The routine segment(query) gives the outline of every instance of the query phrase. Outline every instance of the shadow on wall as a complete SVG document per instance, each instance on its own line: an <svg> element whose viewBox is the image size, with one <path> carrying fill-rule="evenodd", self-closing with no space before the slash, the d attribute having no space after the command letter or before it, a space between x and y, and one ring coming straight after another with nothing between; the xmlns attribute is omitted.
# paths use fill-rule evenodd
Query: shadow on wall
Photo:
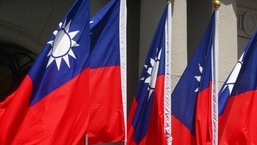
<svg viewBox="0 0 257 145"><path fill-rule="evenodd" d="M221 0L221 4L228 5L232 5L233 11L234 9L234 13L236 16L237 12L237 2L234 0Z"/></svg>

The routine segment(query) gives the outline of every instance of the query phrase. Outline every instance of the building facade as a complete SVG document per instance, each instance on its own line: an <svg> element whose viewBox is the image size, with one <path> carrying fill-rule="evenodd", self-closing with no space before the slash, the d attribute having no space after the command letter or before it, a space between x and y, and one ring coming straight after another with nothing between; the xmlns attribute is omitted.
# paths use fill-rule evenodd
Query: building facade
<svg viewBox="0 0 257 145"><path fill-rule="evenodd" d="M74 1L75 0L39 0L35 1L31 0L0 0L0 101L4 100L18 85L41 50L57 25ZM219 9L219 61L218 76L219 86L221 86L238 59L252 35L255 31L257 27L257 1L249 0L223 0ZM127 0L127 9L128 13L127 26L127 54L128 66L127 70L128 84L128 111L137 85L138 77L142 69L144 61L154 33L163 10L166 4L166 0ZM213 9L212 1L200 0L196 1L188 0L173 0L172 46L172 88L173 88L183 72L190 58L198 44L211 16ZM92 16L109 0L91 0L91 14Z"/></svg>

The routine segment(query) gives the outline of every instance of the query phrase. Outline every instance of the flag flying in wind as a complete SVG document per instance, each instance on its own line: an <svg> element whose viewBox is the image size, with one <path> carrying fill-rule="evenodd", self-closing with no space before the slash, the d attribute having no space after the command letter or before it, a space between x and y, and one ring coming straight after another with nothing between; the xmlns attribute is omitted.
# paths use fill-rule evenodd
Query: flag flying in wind
<svg viewBox="0 0 257 145"><path fill-rule="evenodd" d="M257 132L257 102L256 98L257 96L257 87L256 83L257 77L257 65L256 61L257 57L257 33L255 33L252 38L249 42L244 52L239 61L232 72L224 86L220 93L219 98L219 102L225 102L220 105L219 116L219 144L233 145L238 144L243 145L257 144L257 140L256 136Z"/></svg>
<svg viewBox="0 0 257 145"><path fill-rule="evenodd" d="M211 19L207 28L193 56L185 70L182 75L172 94L172 129L173 145L184 145L207 144L212 144L212 121L211 117L212 111L212 92L213 82L212 78L213 66L212 60L213 56L213 52L215 21L215 12L213 12Z"/></svg>
<svg viewBox="0 0 257 145"><path fill-rule="evenodd" d="M170 58L169 54L171 50L170 49L170 34L168 34L170 27L168 27L172 24L168 21L171 16L171 3L168 3L163 13L160 21L154 36L152 43L148 52L138 85L137 89L136 94L133 101L129 116L128 125L128 145L167 145L171 144L171 136L170 131L171 127L170 116L170 107L164 102L166 101L170 102L170 92L164 89L171 86L166 86L170 80L170 78L166 76L170 74L170 64L169 62ZM168 94L168 98L164 97ZM165 111L165 104L167 109ZM170 130L166 130L167 127Z"/></svg>
<svg viewBox="0 0 257 145"><path fill-rule="evenodd" d="M84 142L84 138L87 127L88 109L88 105L85 99L87 97L88 89L88 77L87 64L90 48L90 38L89 11L90 9L88 0L77 0L72 6L52 35L18 89L3 102L0 105L0 144L5 145L15 145L30 144L45 145L60 144L58 145L71 144L76 145Z"/></svg>
<svg viewBox="0 0 257 145"><path fill-rule="evenodd" d="M233 69L224 83L219 92L219 122L220 122L227 104L228 101L230 97L236 81L239 73L243 64L245 58L245 54L247 54L249 49L253 49L253 47L251 47L252 43L254 43L255 39L256 36L254 36L249 42L247 46L239 59L235 65ZM223 123L218 123L221 124Z"/></svg>
<svg viewBox="0 0 257 145"><path fill-rule="evenodd" d="M90 71L90 77L89 79L90 85L89 89L90 97L89 119L90 118L88 130L87 130L89 145L99 143L104 143L121 141L125 141L125 122L126 112L122 105L127 103L123 102L126 98L126 60L126 0L110 0L91 20L91 52L89 61Z"/></svg>

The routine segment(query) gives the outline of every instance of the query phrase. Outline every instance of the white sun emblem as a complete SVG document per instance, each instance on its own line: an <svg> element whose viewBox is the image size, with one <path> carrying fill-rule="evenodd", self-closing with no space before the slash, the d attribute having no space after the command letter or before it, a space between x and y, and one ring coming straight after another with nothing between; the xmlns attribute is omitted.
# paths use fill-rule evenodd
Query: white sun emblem
<svg viewBox="0 0 257 145"><path fill-rule="evenodd" d="M148 97L148 101L155 88L156 81L158 72L159 66L160 61L161 53L162 50L160 50L157 57L153 58L150 58L150 62L151 66L144 65L144 66L147 70L147 72L149 75L149 77L145 78L146 77L142 77L141 80L144 80L144 83L149 84L148 89L149 92Z"/></svg>
<svg viewBox="0 0 257 145"><path fill-rule="evenodd" d="M77 31L69 32L71 22L70 20L68 24L66 24L66 19L64 23L60 22L59 24L60 30L58 31L56 30L52 33L55 35L55 39L48 42L46 43L51 44L52 47L49 52L47 56L50 56L48 62L47 67L54 61L55 61L58 69L59 71L62 60L66 63L69 68L70 68L69 57L70 56L76 59L76 57L72 49L70 48L75 47L80 45L75 41L73 39L77 34L80 31Z"/></svg>
<svg viewBox="0 0 257 145"><path fill-rule="evenodd" d="M201 75L198 76L194 76L198 83L199 82L201 81ZM200 73L201 74L202 74L203 70L203 67L199 64L198 63L199 67L198 66ZM194 92L198 92L199 90L199 85L195 90Z"/></svg>

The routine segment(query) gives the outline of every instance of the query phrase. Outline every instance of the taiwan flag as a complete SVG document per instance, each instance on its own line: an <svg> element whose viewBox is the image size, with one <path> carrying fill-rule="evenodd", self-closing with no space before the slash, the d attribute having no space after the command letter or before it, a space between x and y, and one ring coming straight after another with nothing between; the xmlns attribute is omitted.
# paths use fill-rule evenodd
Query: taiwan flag
<svg viewBox="0 0 257 145"><path fill-rule="evenodd" d="M85 99L88 95L89 88L88 85L88 68L87 63L90 50L90 27L89 23L90 19L89 13L90 9L90 5L89 0L77 0L72 6L52 35L23 81L16 91L8 97L5 101L0 103L0 145L30 145L34 144L39 145L72 145L83 144L85 139L85 134L87 127L89 101Z"/></svg>
<svg viewBox="0 0 257 145"><path fill-rule="evenodd" d="M257 140L256 136L257 132L257 96L257 65L256 61L257 57L257 34L255 33L252 37L239 61L236 65L234 69L225 84L219 95L219 102L224 102L220 104L219 117L219 144L230 145L248 145L257 144Z"/></svg>
<svg viewBox="0 0 257 145"><path fill-rule="evenodd" d="M126 0L110 0L91 20L91 53L89 59L89 69L90 67L89 76L89 89L90 97L89 101L90 105L89 110L89 124L87 132L89 145L93 144L125 141L126 102L126 31Z"/></svg>
<svg viewBox="0 0 257 145"><path fill-rule="evenodd" d="M128 123L128 145L171 145L171 120L170 113L171 115L170 106L171 99L170 82L170 59L171 45L170 41L171 29L171 3L168 3L164 11L160 20L146 58L143 70L142 71L135 96L133 100L131 109L129 114Z"/></svg>
<svg viewBox="0 0 257 145"><path fill-rule="evenodd" d="M179 81L175 87L172 93L172 129L173 145L197 145L195 144L203 145L212 144L212 109L213 83L213 79L214 65L212 60L214 52L215 16L216 12L214 11L212 15L211 19L205 32L197 48L188 65L182 75Z"/></svg>

